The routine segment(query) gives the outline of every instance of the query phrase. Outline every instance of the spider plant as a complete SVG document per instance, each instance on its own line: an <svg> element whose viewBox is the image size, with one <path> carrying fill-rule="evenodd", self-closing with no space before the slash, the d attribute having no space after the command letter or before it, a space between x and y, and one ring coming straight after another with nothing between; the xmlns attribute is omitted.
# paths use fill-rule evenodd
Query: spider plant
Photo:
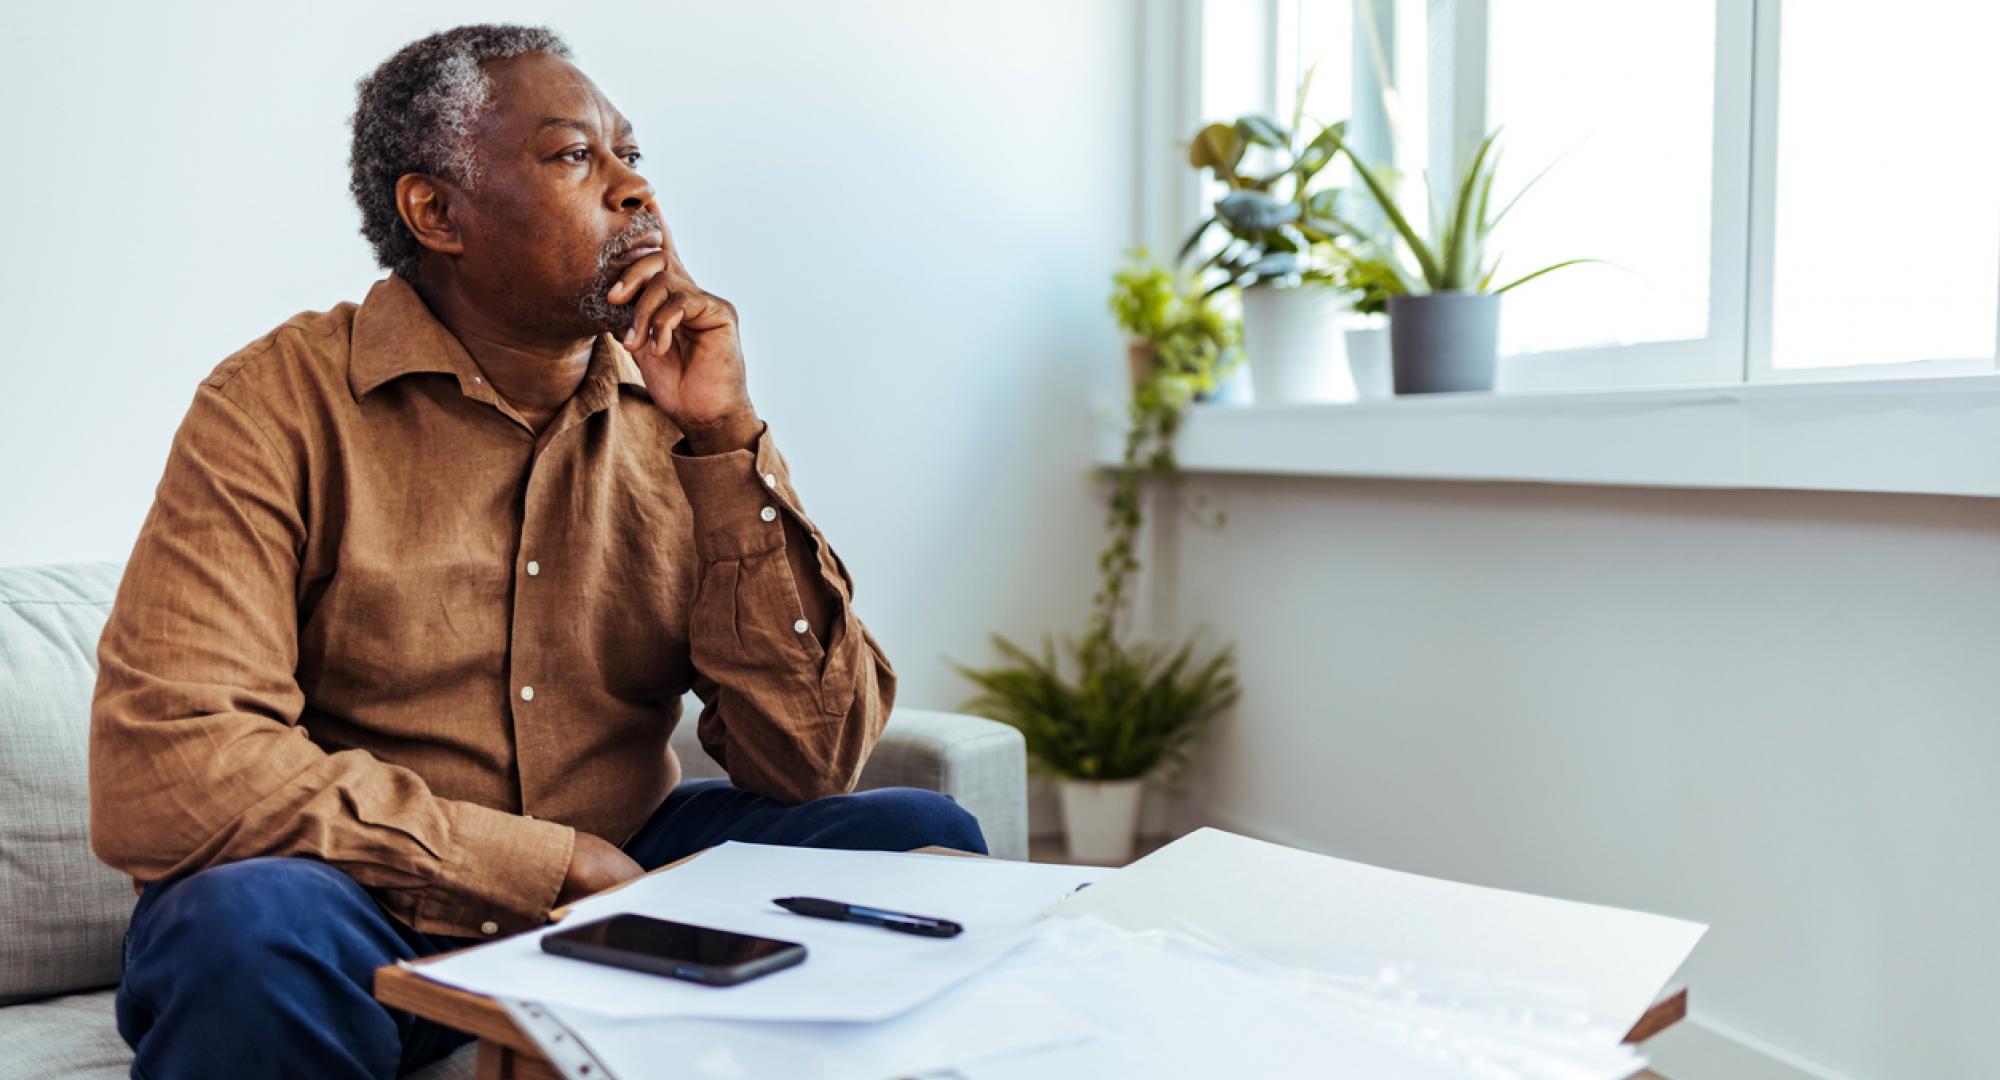
<svg viewBox="0 0 2000 1080"><path fill-rule="evenodd" d="M1434 241L1429 243L1417 232L1391 192L1392 183L1376 168L1364 163L1347 144L1342 144L1359 177L1415 260L1419 270L1415 275L1394 259L1386 261L1408 293L1443 292L1504 293L1538 277L1564 267L1602 261L1584 258L1564 260L1541 268L1492 289L1500 258L1486 259L1491 232L1529 190L1553 167L1553 163L1530 181L1496 213L1490 213L1492 191L1500 155L1497 145L1501 129L1496 129L1486 137L1460 177L1449 205L1439 205L1435 190L1430 191L1430 233Z"/></svg>

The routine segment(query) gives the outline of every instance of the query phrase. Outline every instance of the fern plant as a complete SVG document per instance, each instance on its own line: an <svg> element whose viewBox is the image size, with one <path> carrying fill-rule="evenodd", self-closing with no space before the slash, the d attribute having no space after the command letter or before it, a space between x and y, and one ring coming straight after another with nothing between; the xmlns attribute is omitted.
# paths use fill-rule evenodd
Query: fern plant
<svg viewBox="0 0 2000 1080"><path fill-rule="evenodd" d="M1196 660L1194 640L1171 651L1147 645L1125 646L1110 638L1063 643L1078 672L1073 680L1065 674L1053 640L1046 639L1039 657L995 634L993 641L1006 663L985 670L957 667L980 691L965 708L1016 727L1024 736L1027 752L1040 768L1066 778L1089 781L1140 780L1164 765L1176 770L1186 765L1188 749L1211 720L1235 701L1239 690L1233 671L1233 651L1225 648L1205 660Z"/></svg>

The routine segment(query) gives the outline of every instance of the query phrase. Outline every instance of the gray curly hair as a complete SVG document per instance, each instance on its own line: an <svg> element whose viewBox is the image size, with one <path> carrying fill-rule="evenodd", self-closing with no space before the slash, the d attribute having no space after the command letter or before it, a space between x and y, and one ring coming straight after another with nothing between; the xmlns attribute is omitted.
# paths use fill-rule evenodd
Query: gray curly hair
<svg viewBox="0 0 2000 1080"><path fill-rule="evenodd" d="M569 59L571 50L559 35L545 28L480 23L438 32L406 45L357 84L358 100L351 122L350 189L362 215L361 232L373 248L380 265L408 279L414 274L422 248L399 217L394 189L401 175L414 172L439 176L472 190L478 183L478 166L471 130L488 102L491 83L480 65L537 51Z"/></svg>

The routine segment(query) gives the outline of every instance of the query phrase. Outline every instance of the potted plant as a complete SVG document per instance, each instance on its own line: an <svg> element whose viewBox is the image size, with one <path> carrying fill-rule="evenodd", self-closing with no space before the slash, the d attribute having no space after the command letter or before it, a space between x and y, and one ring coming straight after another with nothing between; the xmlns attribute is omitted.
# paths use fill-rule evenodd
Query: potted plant
<svg viewBox="0 0 2000 1080"><path fill-rule="evenodd" d="M1056 777L1069 856L1089 864L1118 865L1132 857L1145 780L1163 767L1184 768L1188 749L1209 721L1236 700L1233 655L1226 649L1198 661L1193 640L1171 651L1147 645L1127 646L1108 636L1064 642L1075 676L1066 675L1053 642L1046 640L1039 657L996 635L995 643L1007 663L987 670L960 669L981 691L966 707L1019 728L1035 765Z"/></svg>
<svg viewBox="0 0 2000 1080"><path fill-rule="evenodd" d="M1198 225L1183 246L1179 261L1184 265L1198 254L1213 231L1220 229L1224 242L1204 259L1197 272L1217 277L1210 294L1233 287L1241 290L1243 334L1256 399L1260 404L1340 398L1341 322L1353 299L1344 273L1347 264L1331 251L1339 237L1365 238L1337 213L1341 190L1313 184L1341 147L1346 123L1336 123L1306 137L1304 108L1311 72L1299 88L1290 128L1258 115L1244 115L1232 123L1210 123L1189 142L1188 162L1228 187L1209 217ZM1244 165L1253 148L1270 164L1254 168Z"/></svg>
<svg viewBox="0 0 2000 1080"><path fill-rule="evenodd" d="M1122 621L1129 611L1131 575L1140 568L1136 548L1149 481L1181 479L1172 447L1185 406L1221 371L1235 330L1210 307L1208 297L1189 289L1139 252L1138 261L1117 276L1111 306L1128 332L1155 338L1157 360L1136 366L1120 462L1112 472L1107 508L1108 539L1096 562L1102 578L1083 637L1063 640L1064 663L1051 637L1037 656L996 634L993 641L1004 662L988 669L953 664L979 691L964 707L1021 729L1036 769L1056 776L1071 857L1091 863L1120 864L1131 855L1145 780L1162 769L1184 766L1187 749L1208 723L1237 699L1233 651L1227 647L1201 658L1192 639L1172 650L1122 641Z"/></svg>
<svg viewBox="0 0 2000 1080"><path fill-rule="evenodd" d="M1115 273L1109 306L1120 328L1128 334L1128 366L1134 397L1146 391L1158 374L1184 383L1196 400L1214 391L1219 380L1234 370L1240 357L1241 324L1218 308L1211 297L1203 294L1197 280L1178 274L1141 248L1133 250L1126 265Z"/></svg>
<svg viewBox="0 0 2000 1080"><path fill-rule="evenodd" d="M1361 180L1418 266L1413 274L1391 255L1382 264L1398 279L1399 291L1387 298L1395 390L1399 394L1460 391L1490 391L1495 383L1500 297L1511 289L1559 268L1599 260L1574 258L1547 266L1492 289L1500 257L1486 258L1490 234L1540 174L1495 213L1490 212L1492 187L1500 153L1495 148L1500 131L1488 135L1461 175L1449 203L1436 209L1431 221L1431 244L1417 233L1391 193L1392 182L1342 144Z"/></svg>
<svg viewBox="0 0 2000 1080"><path fill-rule="evenodd" d="M1390 299L1405 294L1403 280L1386 252L1372 250L1366 255L1337 246L1330 249L1344 260L1346 282L1355 295L1351 310L1361 319L1349 324L1344 331L1345 350L1357 398L1364 399L1386 399L1394 394L1390 341L1387 314Z"/></svg>

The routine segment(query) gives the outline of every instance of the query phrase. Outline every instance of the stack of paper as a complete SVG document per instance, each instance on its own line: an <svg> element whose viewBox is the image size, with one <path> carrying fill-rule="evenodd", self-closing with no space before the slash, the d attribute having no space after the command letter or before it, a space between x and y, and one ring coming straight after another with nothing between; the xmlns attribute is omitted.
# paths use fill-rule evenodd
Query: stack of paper
<svg viewBox="0 0 2000 1080"><path fill-rule="evenodd" d="M1629 1048L1547 1044L1534 1041L1474 1046L1429 1029L1409 1030L1353 1008L1305 980L1238 954L1225 953L1178 932L1130 932L1091 917L1052 919L1041 936L977 981L979 985L1014 985L1036 989L1067 1006L1099 1029L1096 1036L1079 1043L985 1056L957 1068L969 1080L1059 1080L1130 1075L1165 1080L1237 1076L1351 1077L1372 1080L1463 1080L1474 1077L1532 1080L1619 1080L1642 1068L1643 1060Z"/></svg>
<svg viewBox="0 0 2000 1080"><path fill-rule="evenodd" d="M569 1007L541 1006L561 1022L561 1033L586 1046L599 1066L588 1075L571 1074L571 1080L605 1080L596 1073L607 1070L615 1080L649 1080L652 1076L680 1080L747 1080L777 1076L790 1080L889 1080L961 1069L973 1063L1039 1049L1078 1045L1093 1039L1100 1031L1057 1000L1026 986L979 978L962 983L906 1014L882 1022L770 1022L689 1018L617 1019Z"/></svg>
<svg viewBox="0 0 2000 1080"><path fill-rule="evenodd" d="M1326 1075L1421 1080L1442 1076L1561 1080L1619 1080L1643 1069L1643 1057L1621 1042L1706 930L1685 921L1420 877L1316 855L1214 830L1202 830L1107 878L1059 905L1052 923L1073 928L1071 940L1030 960L1043 941L1002 963L984 982L1011 977L1067 1003L1100 1026L1100 1036L1078 1047L1000 1054L960 1070L970 1080L1054 1080L1069 1076L1130 1074L1172 1078L1236 1074Z"/></svg>
<svg viewBox="0 0 2000 1080"><path fill-rule="evenodd" d="M1565 1009L1582 1038L1615 1045L1648 1008L1706 931L1703 925L1661 916L1446 881L1349 862L1207 828L1181 839L1068 900L1058 909L1064 914L1093 915L1124 928L1179 930L1279 964L1369 983L1385 977L1429 986L1436 1005L1446 996L1468 1006L1537 1007L1544 1025Z"/></svg>

